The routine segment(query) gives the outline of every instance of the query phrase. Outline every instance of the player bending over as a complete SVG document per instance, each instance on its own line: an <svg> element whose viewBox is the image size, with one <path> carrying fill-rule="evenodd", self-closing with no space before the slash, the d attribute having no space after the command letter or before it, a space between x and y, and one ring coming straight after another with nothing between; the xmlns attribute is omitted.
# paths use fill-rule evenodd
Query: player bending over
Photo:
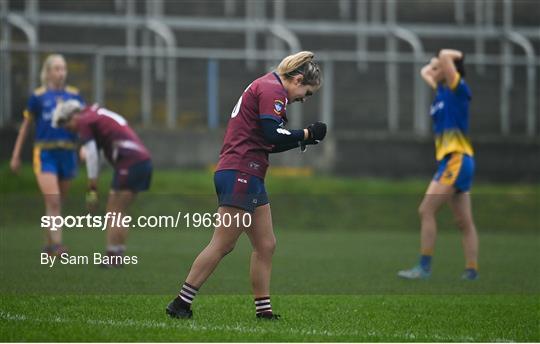
<svg viewBox="0 0 540 344"><path fill-rule="evenodd" d="M422 69L421 74L423 78L436 92L435 98L431 107L431 114L435 136L436 156L438 163L438 168L427 190L419 209L419 213L421 221L421 254L418 265L409 270L399 271L398 276L407 279L419 279L428 278L431 274L431 263L434 250L437 231L436 222L436 212L447 202L452 210L457 224L462 232L462 242L464 250L466 265L462 278L466 280L475 280L478 276L478 237L472 215L470 193L474 172L473 149L468 136L469 126L469 105L471 98L471 92L465 80L464 57L462 52L454 50L444 49Z"/></svg>
<svg viewBox="0 0 540 344"><path fill-rule="evenodd" d="M279 319L278 315L273 313L270 300L270 284L272 260L276 242L273 230L271 211L264 183L269 153L281 152L300 147L304 150L306 144L316 144L326 136L326 124L319 122L309 125L306 129L294 130L285 129L287 104L297 101L303 102L321 87L321 72L319 66L313 62L314 53L304 51L284 58L275 72L271 72L253 81L244 91L233 110L227 128L214 179L218 200L218 213L222 216L227 214L233 217L238 214L241 218L246 214L251 214L253 224L249 227L221 226L215 228L212 239L195 260L178 296L166 306L166 311L170 316L180 318L192 318L191 305L198 291L225 255L232 251L240 235L246 233L253 248L251 259L250 275L257 318L268 319Z"/></svg>
<svg viewBox="0 0 540 344"><path fill-rule="evenodd" d="M105 156L114 168L114 174L107 203L106 211L124 215L128 207L134 200L138 192L148 190L151 182L152 168L150 153L137 135L128 125L127 121L120 115L96 104L89 107L83 107L79 101L71 100L59 105L53 114L53 126L62 127L77 134L84 148L88 179L88 186L87 203L92 211L97 207L97 184L99 169L99 150L103 150ZM104 267L117 267L122 266L122 260L126 247L128 229L117 226L120 221L115 221L114 225L108 224L107 229L107 263Z"/></svg>

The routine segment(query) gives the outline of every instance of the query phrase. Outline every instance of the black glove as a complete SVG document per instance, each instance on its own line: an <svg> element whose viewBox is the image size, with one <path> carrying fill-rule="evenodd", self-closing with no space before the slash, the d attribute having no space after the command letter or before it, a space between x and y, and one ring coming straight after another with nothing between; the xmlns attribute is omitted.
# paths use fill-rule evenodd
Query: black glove
<svg viewBox="0 0 540 344"><path fill-rule="evenodd" d="M306 146L309 145L316 145L321 141L313 139L309 138L311 139L304 140L300 142L300 148L301 152L305 152L306 150Z"/></svg>
<svg viewBox="0 0 540 344"><path fill-rule="evenodd" d="M307 127L308 133L309 131L309 136L308 140L312 139L313 140L319 141L323 140L326 134L327 128L326 124L322 122L316 122L312 124L311 124Z"/></svg>

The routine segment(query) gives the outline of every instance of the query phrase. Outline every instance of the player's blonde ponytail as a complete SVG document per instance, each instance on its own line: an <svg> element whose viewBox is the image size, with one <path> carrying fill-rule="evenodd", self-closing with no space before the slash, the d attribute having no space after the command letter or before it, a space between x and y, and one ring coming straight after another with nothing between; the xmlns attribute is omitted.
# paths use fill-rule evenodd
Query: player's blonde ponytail
<svg viewBox="0 0 540 344"><path fill-rule="evenodd" d="M41 85L47 87L48 82L49 70L51 66L53 61L56 59L62 59L65 63L65 59L63 55L59 54L52 54L47 56L47 57L43 63L40 73L40 77Z"/></svg>
<svg viewBox="0 0 540 344"><path fill-rule="evenodd" d="M302 51L295 54L285 57L280 63L277 68L277 73L284 78L289 79L299 74L303 75L303 79L302 83L308 85L320 86L322 83L322 73L317 63L313 62L314 53L309 51Z"/></svg>

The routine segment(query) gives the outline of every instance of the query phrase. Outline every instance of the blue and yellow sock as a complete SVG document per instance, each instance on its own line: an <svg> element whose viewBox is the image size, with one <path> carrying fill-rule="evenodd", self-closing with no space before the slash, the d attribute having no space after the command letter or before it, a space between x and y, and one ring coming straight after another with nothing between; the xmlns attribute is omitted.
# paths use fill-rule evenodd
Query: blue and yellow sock
<svg viewBox="0 0 540 344"><path fill-rule="evenodd" d="M476 261L472 261L474 262L467 262L464 273L462 277L464 279L470 280L474 280L478 279L478 265Z"/></svg>
<svg viewBox="0 0 540 344"><path fill-rule="evenodd" d="M475 277L477 277L478 273L478 263L474 261L472 261L466 263L465 271L469 273Z"/></svg>
<svg viewBox="0 0 540 344"><path fill-rule="evenodd" d="M419 264L421 268L425 271L431 271L432 252L422 251L419 261Z"/></svg>

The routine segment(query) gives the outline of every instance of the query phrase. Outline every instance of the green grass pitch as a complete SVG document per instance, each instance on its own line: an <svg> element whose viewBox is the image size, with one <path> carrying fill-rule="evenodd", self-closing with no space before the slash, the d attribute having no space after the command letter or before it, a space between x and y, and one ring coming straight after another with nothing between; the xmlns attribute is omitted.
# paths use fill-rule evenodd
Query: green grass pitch
<svg viewBox="0 0 540 344"><path fill-rule="evenodd" d="M540 341L540 200L540 185L497 185L480 183L474 187L473 205L481 242L480 279L472 283L459 280L464 263L459 235L447 210L442 211L432 278L426 281L403 281L396 278L396 271L415 264L419 239L416 209L426 186L427 180L394 181L324 177L269 177L267 185L273 209L274 223L278 244L273 263L272 308L283 316L279 322L262 322L255 319L248 274L250 247L247 238L242 237L236 248L221 264L201 290L194 304L194 320L168 319L163 309L177 291L194 258L211 237L211 229L180 228L163 230L133 229L128 242L128 254L139 256L139 264L115 270L103 270L92 265L44 267L40 263L41 235L38 221L44 208L29 168L18 177L11 176L5 165L0 168L1 193L0 222L0 341L391 341L489 341ZM215 204L211 174L205 171L171 171L156 171L152 191L140 196L132 210L132 214L169 214L176 211L214 212ZM104 233L97 230L66 230L63 237L72 254L85 255L103 251ZM65 214L83 214L84 180L81 176L76 182L68 199ZM101 189L105 198L110 175L105 173Z"/></svg>

